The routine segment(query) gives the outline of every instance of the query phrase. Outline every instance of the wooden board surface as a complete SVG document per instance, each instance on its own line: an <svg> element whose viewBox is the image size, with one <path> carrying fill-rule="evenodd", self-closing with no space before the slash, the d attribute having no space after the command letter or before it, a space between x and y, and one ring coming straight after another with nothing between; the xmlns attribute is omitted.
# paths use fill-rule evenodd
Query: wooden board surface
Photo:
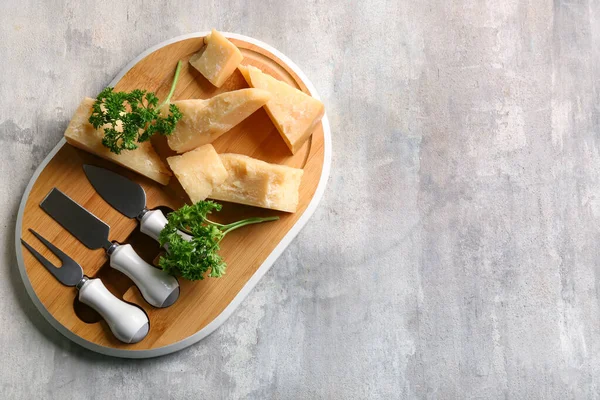
<svg viewBox="0 0 600 400"><path fill-rule="evenodd" d="M181 293L179 300L170 308L158 309L147 304L131 281L124 275L110 268L104 250L89 250L41 210L39 204L53 187L57 187L111 226L110 239L131 244L141 256L151 263L160 253L158 243L139 232L137 221L126 218L103 201L84 176L82 165L87 163L109 168L141 184L146 189L148 208L176 209L189 200L175 179L166 187L109 162L65 144L48 163L32 187L24 207L21 229L22 237L54 262L59 263L27 230L32 227L66 252L83 266L85 275L101 278L107 287L118 297L141 306L149 316L150 332L144 340L134 345L123 344L114 338L105 322L92 310L76 301L77 289L62 286L25 249L21 249L26 274L37 297L50 314L65 328L87 341L104 347L127 350L143 350L158 349L181 341L200 331L223 312L305 211L316 190L323 170L324 154L324 133L322 123L317 127L312 137L297 154L292 155L264 110L261 109L213 143L219 153L229 152L244 154L269 162L282 164L304 169L298 211L292 214L227 203L216 220L229 221L245 217L279 215L280 221L247 227L231 233L222 243L221 253L228 264L227 273L223 278L191 282L180 279ZM215 88L188 64L189 57L201 48L204 38L198 37L176 42L161 48L144 58L125 74L116 86L117 90L145 89L156 92L159 98L164 98L168 92L177 60L184 61L179 83L173 99L208 98L223 92L248 87L239 70L220 88ZM242 40L231 39L241 50L245 58L242 64L254 66L308 93L307 88L294 71L273 54L261 47ZM163 138L153 138L153 144L163 158L172 155Z"/></svg>

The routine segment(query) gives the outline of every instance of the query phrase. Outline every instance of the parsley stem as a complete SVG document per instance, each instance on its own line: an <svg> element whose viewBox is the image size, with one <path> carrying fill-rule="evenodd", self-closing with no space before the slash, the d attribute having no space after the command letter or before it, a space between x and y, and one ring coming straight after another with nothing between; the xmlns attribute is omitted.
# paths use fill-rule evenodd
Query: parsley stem
<svg viewBox="0 0 600 400"><path fill-rule="evenodd" d="M217 226L223 233L223 237L228 233L234 230L244 226L254 224L271 221L279 220L279 217L276 216L272 217L255 217L242 220L231 223L226 225L215 222L204 218L207 223ZM191 231L185 227L180 225L177 229L189 235L194 235Z"/></svg>
<svg viewBox="0 0 600 400"><path fill-rule="evenodd" d="M184 233L189 235L192 236L193 234L190 230L182 226L179 226L177 229Z"/></svg>
<svg viewBox="0 0 600 400"><path fill-rule="evenodd" d="M212 224L218 227L222 227L226 226L226 225L218 223L208 219L209 218L204 218L204 220L208 223Z"/></svg>
<svg viewBox="0 0 600 400"><path fill-rule="evenodd" d="M247 225L254 224L271 221L279 220L279 217L276 216L272 217L267 217L263 218L259 217L250 218L243 220L227 225L223 226L223 237L228 233L234 230Z"/></svg>
<svg viewBox="0 0 600 400"><path fill-rule="evenodd" d="M175 91L176 85L179 78L181 68L182 64L181 60L179 60L176 68L175 73L170 91L166 99L160 104L159 109L170 102L170 100L173 95Z"/></svg>

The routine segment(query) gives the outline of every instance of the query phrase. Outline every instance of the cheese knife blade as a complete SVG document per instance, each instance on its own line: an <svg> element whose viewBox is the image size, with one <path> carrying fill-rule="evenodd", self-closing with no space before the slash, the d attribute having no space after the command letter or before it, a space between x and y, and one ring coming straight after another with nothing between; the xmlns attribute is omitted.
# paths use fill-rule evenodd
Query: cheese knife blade
<svg viewBox="0 0 600 400"><path fill-rule="evenodd" d="M138 184L130 180L123 176L109 170L95 166L86 164L83 167L87 177L94 188L105 201L122 214L130 218L137 218L140 222L140 231L144 233L158 241L160 233L168 221L161 210L148 210L146 207L146 195L144 189ZM179 235L186 240L190 240L192 237L178 230Z"/></svg>
<svg viewBox="0 0 600 400"><path fill-rule="evenodd" d="M83 165L84 171L88 179L94 188L105 201L122 214L130 218L135 218L144 212L146 204L146 194L143 188L138 184L130 180L123 176L106 169L91 165Z"/></svg>

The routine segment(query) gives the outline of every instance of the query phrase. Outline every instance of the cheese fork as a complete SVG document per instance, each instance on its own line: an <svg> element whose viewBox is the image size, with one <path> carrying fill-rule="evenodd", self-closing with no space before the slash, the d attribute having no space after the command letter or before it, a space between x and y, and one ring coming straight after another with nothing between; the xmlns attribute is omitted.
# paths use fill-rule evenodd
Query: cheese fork
<svg viewBox="0 0 600 400"><path fill-rule="evenodd" d="M32 229L28 230L62 261L62 267L57 267L44 257L30 245L21 238L21 242L42 265L60 282L66 286L76 287L79 293L79 300L93 308L104 318L115 337L124 343L137 343L147 336L149 329L149 320L144 311L140 308L120 300L108 291L100 279L87 277L83 273L82 267L74 260Z"/></svg>

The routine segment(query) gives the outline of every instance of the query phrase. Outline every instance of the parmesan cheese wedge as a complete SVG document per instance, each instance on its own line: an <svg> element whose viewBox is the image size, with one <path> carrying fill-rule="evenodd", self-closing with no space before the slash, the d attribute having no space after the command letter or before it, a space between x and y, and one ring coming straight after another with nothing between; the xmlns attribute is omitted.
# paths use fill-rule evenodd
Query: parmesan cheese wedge
<svg viewBox="0 0 600 400"><path fill-rule="evenodd" d="M206 45L202 50L191 57L189 63L196 69L208 80L216 87L221 87L225 81L229 78L239 64L243 60L243 56L239 49L219 32L213 29L211 33L205 37L204 41Z"/></svg>
<svg viewBox="0 0 600 400"><path fill-rule="evenodd" d="M228 173L227 179L220 185L214 187L212 193L209 197L213 199L277 210L289 212L295 212L297 208L299 199L299 191L303 170L282 165L272 164L243 155L227 153L220 155L221 160Z"/></svg>
<svg viewBox="0 0 600 400"><path fill-rule="evenodd" d="M269 92L258 89L242 89L237 91L226 92L206 100L199 99L183 100L171 102L179 108L183 115L176 125L174 131L168 138L169 147L178 153L182 153L212 142L232 128L264 105L272 97Z"/></svg>
<svg viewBox="0 0 600 400"><path fill-rule="evenodd" d="M88 120L92 112L92 106L95 100L91 98L85 98L78 107L64 134L66 140L69 144L103 158L114 162L164 185L167 185L172 174L153 148L150 142L139 143L137 149L133 150L124 150L119 154L112 153L109 149L102 145L103 129L96 129L90 124Z"/></svg>
<svg viewBox="0 0 600 400"><path fill-rule="evenodd" d="M272 94L272 99L267 102L265 109L291 152L295 154L311 135L324 114L324 104L318 100L284 82L280 81L256 68L251 66L238 66L248 84L252 87L267 90Z"/></svg>
<svg viewBox="0 0 600 400"><path fill-rule="evenodd" d="M184 154L167 158L167 161L172 170L193 203L206 199L212 192L214 187L223 183L228 178L228 173L223 164L219 156L211 144L207 144Z"/></svg>

